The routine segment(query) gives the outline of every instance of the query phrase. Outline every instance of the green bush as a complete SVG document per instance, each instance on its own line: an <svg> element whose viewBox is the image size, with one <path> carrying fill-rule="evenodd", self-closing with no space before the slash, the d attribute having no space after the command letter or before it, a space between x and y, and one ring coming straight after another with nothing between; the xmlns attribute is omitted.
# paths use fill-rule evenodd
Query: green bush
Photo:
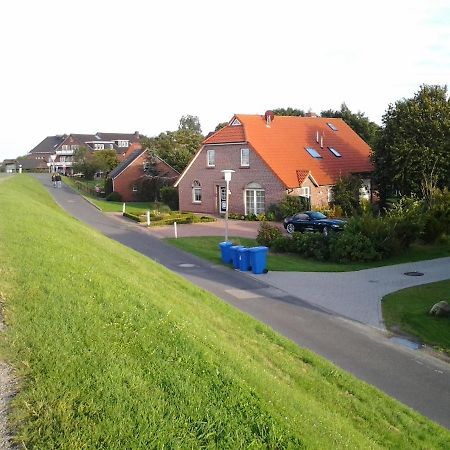
<svg viewBox="0 0 450 450"><path fill-rule="evenodd" d="M122 201L122 197L121 194L115 191L112 192L106 196L106 200L109 201L118 202Z"/></svg>
<svg viewBox="0 0 450 450"><path fill-rule="evenodd" d="M276 204L273 204L269 205L266 211L266 215L268 220L273 221L281 221L283 218L283 214L281 210L280 205Z"/></svg>
<svg viewBox="0 0 450 450"><path fill-rule="evenodd" d="M139 216L131 213L125 212L124 214L123 212L123 217L126 217L137 222L142 222L146 220L147 219L143 216Z"/></svg>
<svg viewBox="0 0 450 450"><path fill-rule="evenodd" d="M330 259L330 252L329 245L334 236L325 237L320 233L294 233L292 236L291 251L299 254L305 257L316 259L320 261L325 261Z"/></svg>
<svg viewBox="0 0 450 450"><path fill-rule="evenodd" d="M425 216L425 222L423 230L423 237L426 242L435 242L445 236L450 236L450 192L448 188L441 190L437 189L433 190L429 208Z"/></svg>
<svg viewBox="0 0 450 450"><path fill-rule="evenodd" d="M309 205L307 199L303 197L286 195L284 199L280 202L279 207L282 215L281 219L288 216L291 216L297 213L308 209Z"/></svg>
<svg viewBox="0 0 450 450"><path fill-rule="evenodd" d="M172 186L165 186L160 189L160 191L161 201L170 207L171 210L178 210L179 208L179 200L178 189Z"/></svg>
<svg viewBox="0 0 450 450"><path fill-rule="evenodd" d="M293 239L289 236L279 236L272 241L271 247L271 251L278 252L276 253L281 253L294 252L292 242L293 244Z"/></svg>
<svg viewBox="0 0 450 450"><path fill-rule="evenodd" d="M332 260L338 262L349 262L372 261L381 259L381 255L375 250L373 243L370 238L360 233L352 233L343 231L336 239L331 239L329 243L330 247L329 249Z"/></svg>
<svg viewBox="0 0 450 450"><path fill-rule="evenodd" d="M282 231L276 226L263 221L260 224L258 234L256 240L257 243L264 246L271 247L272 243L278 238L282 236Z"/></svg>

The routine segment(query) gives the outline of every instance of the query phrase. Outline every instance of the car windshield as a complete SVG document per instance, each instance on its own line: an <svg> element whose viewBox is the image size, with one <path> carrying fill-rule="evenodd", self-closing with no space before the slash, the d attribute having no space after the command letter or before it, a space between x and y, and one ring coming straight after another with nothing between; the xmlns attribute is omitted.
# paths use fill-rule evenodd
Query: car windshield
<svg viewBox="0 0 450 450"><path fill-rule="evenodd" d="M319 212L312 212L309 214L312 219L317 220L326 219L327 217L323 214Z"/></svg>

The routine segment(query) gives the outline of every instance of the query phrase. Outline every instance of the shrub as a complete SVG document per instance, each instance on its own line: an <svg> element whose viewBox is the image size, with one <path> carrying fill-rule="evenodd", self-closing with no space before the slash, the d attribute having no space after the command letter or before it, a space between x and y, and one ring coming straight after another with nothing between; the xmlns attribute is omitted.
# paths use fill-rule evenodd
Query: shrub
<svg viewBox="0 0 450 450"><path fill-rule="evenodd" d="M138 222L142 222L146 220L145 216L139 216L131 213L125 212L124 214L123 212L123 217L126 217L134 221Z"/></svg>
<svg viewBox="0 0 450 450"><path fill-rule="evenodd" d="M282 215L281 219L288 216L291 216L301 211L307 210L309 206L307 199L303 198L304 197L286 195L284 199L280 202L279 207Z"/></svg>
<svg viewBox="0 0 450 450"><path fill-rule="evenodd" d="M282 253L289 252L293 252L293 240L291 237L285 236L279 236L273 240L271 247L271 250L275 252Z"/></svg>
<svg viewBox="0 0 450 450"><path fill-rule="evenodd" d="M347 217L355 214L358 210L360 205L359 204L360 190L362 183L361 179L353 175L349 175L340 178L332 188L333 196L333 203L340 206Z"/></svg>
<svg viewBox="0 0 450 450"><path fill-rule="evenodd" d="M106 197L107 196L113 192L113 183L111 178L107 177L105 180L104 185L104 189Z"/></svg>
<svg viewBox="0 0 450 450"><path fill-rule="evenodd" d="M178 189L172 186L165 186L167 187L162 187L160 190L161 201L170 207L170 209L174 210L178 210L179 208L179 200Z"/></svg>
<svg viewBox="0 0 450 450"><path fill-rule="evenodd" d="M423 237L426 242L434 242L441 239L442 237L450 235L450 192L448 188L442 190L434 189L431 196L429 209L425 216L425 222L423 232Z"/></svg>
<svg viewBox="0 0 450 450"><path fill-rule="evenodd" d="M325 261L330 258L329 241L333 239L333 237L327 238L323 237L323 235L319 233L294 233L292 237L291 250L305 257L314 258L320 261Z"/></svg>
<svg viewBox="0 0 450 450"><path fill-rule="evenodd" d="M115 191L114 191L107 195L106 200L109 201L119 202L122 201L122 197L121 194Z"/></svg>
<svg viewBox="0 0 450 450"><path fill-rule="evenodd" d="M276 226L270 224L266 222L261 222L259 228L258 234L256 240L258 244L270 247L276 239L282 236L282 231Z"/></svg>
<svg viewBox="0 0 450 450"><path fill-rule="evenodd" d="M281 221L283 218L283 214L279 205L277 204L272 204L270 205L269 205L266 212L267 218L268 220L273 221Z"/></svg>
<svg viewBox="0 0 450 450"><path fill-rule="evenodd" d="M370 261L381 259L381 255L375 250L373 243L368 237L360 233L351 233L344 231L337 238L330 240L330 254L333 261L340 262L347 262Z"/></svg>

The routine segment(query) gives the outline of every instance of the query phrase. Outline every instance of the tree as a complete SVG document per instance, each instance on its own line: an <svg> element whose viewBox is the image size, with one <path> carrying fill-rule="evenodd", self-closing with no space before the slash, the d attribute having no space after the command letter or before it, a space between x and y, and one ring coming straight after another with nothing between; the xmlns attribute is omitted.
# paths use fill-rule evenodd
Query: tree
<svg viewBox="0 0 450 450"><path fill-rule="evenodd" d="M366 142L373 148L376 144L380 128L376 123L369 120L363 112L359 111L356 113L351 112L351 111L345 103L343 102L339 111L330 109L321 112L321 117L333 117L342 119Z"/></svg>
<svg viewBox="0 0 450 450"><path fill-rule="evenodd" d="M383 118L383 126L379 141L374 150L373 159L375 166L375 179L377 183L382 203L389 197L398 193L405 195L421 194L424 186L433 186L443 188L450 186L450 104L446 86L438 86L422 85L413 98L400 100L389 106Z"/></svg>
<svg viewBox="0 0 450 450"><path fill-rule="evenodd" d="M349 175L341 177L332 188L333 196L333 205L342 207L343 215L350 216L359 210L360 196L360 189L362 185L362 181L359 177L352 175Z"/></svg>
<svg viewBox="0 0 450 450"><path fill-rule="evenodd" d="M216 126L214 131L218 131L228 125L228 122L222 122L220 123Z"/></svg>
<svg viewBox="0 0 450 450"><path fill-rule="evenodd" d="M272 110L275 115L282 116L299 116L304 117L306 113L302 110L289 107L287 108L280 108L274 109Z"/></svg>
<svg viewBox="0 0 450 450"><path fill-rule="evenodd" d="M95 152L93 156L93 163L97 170L95 171L101 171L107 174L116 167L119 163L118 156L117 158L117 153L113 150L107 149L109 150L100 150Z"/></svg>
<svg viewBox="0 0 450 450"><path fill-rule="evenodd" d="M186 130L197 131L195 132L201 133L201 128L200 124L199 119L197 116L187 115L186 116L182 116L179 122L179 125L178 130Z"/></svg>
<svg viewBox="0 0 450 450"><path fill-rule="evenodd" d="M204 137L200 132L186 127L181 127L183 117L180 121L180 128L176 131L169 131L161 133L155 137L146 137L141 139L141 143L144 148L148 148L150 154L155 154L165 161L175 169L180 172L184 169L200 147Z"/></svg>
<svg viewBox="0 0 450 450"><path fill-rule="evenodd" d="M83 173L86 179L91 179L97 170L93 160L93 157L90 151L85 147L81 147L74 152L73 162L74 160L73 167L74 173Z"/></svg>

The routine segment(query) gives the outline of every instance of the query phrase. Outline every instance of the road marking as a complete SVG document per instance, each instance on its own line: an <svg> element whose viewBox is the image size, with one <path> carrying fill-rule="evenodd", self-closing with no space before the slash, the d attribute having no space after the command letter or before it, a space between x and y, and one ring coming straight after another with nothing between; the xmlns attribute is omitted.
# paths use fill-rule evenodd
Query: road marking
<svg viewBox="0 0 450 450"><path fill-rule="evenodd" d="M224 291L238 299L243 300L252 299L261 297L261 296L250 291L238 289L228 289Z"/></svg>
<svg viewBox="0 0 450 450"><path fill-rule="evenodd" d="M195 267L195 265L190 263L183 263L178 265L180 266L178 267L185 268L191 268Z"/></svg>

